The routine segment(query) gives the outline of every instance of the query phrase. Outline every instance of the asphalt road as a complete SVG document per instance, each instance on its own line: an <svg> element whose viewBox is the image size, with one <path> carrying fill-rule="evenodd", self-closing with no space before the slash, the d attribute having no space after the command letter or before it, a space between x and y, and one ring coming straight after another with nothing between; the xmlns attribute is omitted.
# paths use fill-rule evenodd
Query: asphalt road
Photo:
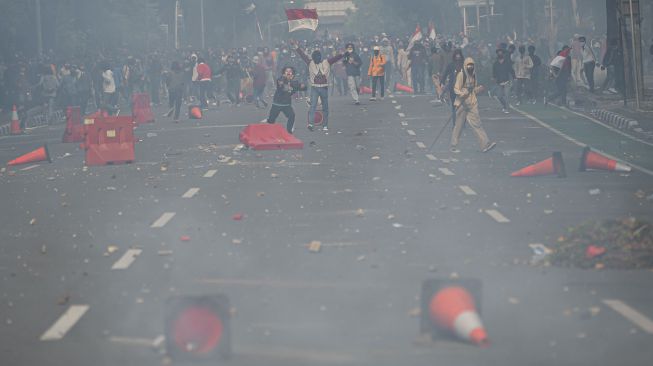
<svg viewBox="0 0 653 366"><path fill-rule="evenodd" d="M171 296L221 293L228 296L233 307L232 331L234 354L228 365L645 365L652 360L653 272L568 269L530 266L531 243L551 244L569 227L590 219L633 216L653 220L652 202L634 195L640 189L652 194L653 178L645 173L576 172L581 147L520 113L500 114L494 101L480 99L484 127L499 146L487 154L480 153L471 129L466 128L458 155L448 152L449 129L430 153L426 149L449 116L447 107L431 107L428 97L399 95L356 107L346 98L332 98L330 134L305 129L306 105L297 103L297 137L306 142L303 150L257 152L239 148L238 133L245 125L265 119L267 113L251 106L223 107L206 112L204 120L173 123L156 110L157 122L138 127L135 164L84 168L83 153L76 144L61 144L62 126L36 129L23 136L0 138L0 161L7 161L48 141L53 161L4 170L0 175L0 196L4 206L0 218L0 358L2 365L169 365L161 345L165 301ZM420 287L425 279L472 278L483 280L481 316L491 339L491 347L482 349L452 340L437 340L431 344L418 343ZM509 178L510 172L550 156L553 151L563 152L569 177ZM78 315L69 330L51 340L41 340L45 332L68 311ZM628 319L603 302L618 299L618 308L636 310L642 317ZM580 130L568 132L578 143L594 136ZM307 247L311 241L321 241L323 250L312 254ZM559 114L535 108L544 118ZM609 132L606 138L626 138Z"/></svg>

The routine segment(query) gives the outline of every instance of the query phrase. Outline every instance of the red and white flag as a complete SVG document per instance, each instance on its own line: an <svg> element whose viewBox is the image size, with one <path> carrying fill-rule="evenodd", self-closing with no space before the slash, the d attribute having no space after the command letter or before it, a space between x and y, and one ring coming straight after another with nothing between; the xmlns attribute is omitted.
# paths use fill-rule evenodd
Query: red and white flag
<svg viewBox="0 0 653 366"><path fill-rule="evenodd" d="M288 21L289 32L293 32L302 29L307 29L315 31L318 26L318 15L316 9L285 9Z"/></svg>
<svg viewBox="0 0 653 366"><path fill-rule="evenodd" d="M418 24L414 33L409 42L409 44L407 48L409 51L413 47L415 42L420 41L421 41L423 37L421 28L419 24Z"/></svg>
<svg viewBox="0 0 653 366"><path fill-rule="evenodd" d="M428 35L429 39L434 40L438 37L437 36L434 23L432 20L430 23L429 21L429 30Z"/></svg>

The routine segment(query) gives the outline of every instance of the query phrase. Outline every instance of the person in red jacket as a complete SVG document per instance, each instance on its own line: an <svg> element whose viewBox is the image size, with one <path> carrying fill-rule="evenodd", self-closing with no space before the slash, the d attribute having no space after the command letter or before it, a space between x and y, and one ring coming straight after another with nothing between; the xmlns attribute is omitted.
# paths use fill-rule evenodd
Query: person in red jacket
<svg viewBox="0 0 653 366"><path fill-rule="evenodd" d="M203 109L208 109L208 100L207 102L208 95L207 95L210 89L211 83L212 78L211 77L212 73L210 68L203 58L199 58L197 68L198 77L200 88L200 107Z"/></svg>
<svg viewBox="0 0 653 366"><path fill-rule="evenodd" d="M257 108L267 108L268 104L264 99L263 96L266 85L267 79L267 69L265 65L265 60L258 56L254 56L252 60L254 64L253 69L253 95Z"/></svg>

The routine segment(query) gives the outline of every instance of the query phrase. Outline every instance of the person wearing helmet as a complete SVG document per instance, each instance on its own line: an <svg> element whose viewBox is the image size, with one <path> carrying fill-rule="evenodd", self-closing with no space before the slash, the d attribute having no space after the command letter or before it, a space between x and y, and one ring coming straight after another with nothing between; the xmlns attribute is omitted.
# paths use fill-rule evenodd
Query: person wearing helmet
<svg viewBox="0 0 653 366"><path fill-rule="evenodd" d="M455 120L455 124L451 139L451 151L456 153L461 151L457 148L463 125L468 122L478 139L482 152L487 152L496 146L496 142L491 142L481 124L478 108L477 94L483 91L484 87L477 84L474 60L469 57L464 60L463 70L457 74L454 86L454 91L456 95L455 105L456 111Z"/></svg>
<svg viewBox="0 0 653 366"><path fill-rule="evenodd" d="M372 89L372 96L369 101L375 101L376 99L377 82L381 83L380 84L380 99L383 100L384 98L385 86L385 67L387 60L384 54L380 54L380 46L373 46L373 54L370 59L370 64L368 70L368 75L371 79Z"/></svg>

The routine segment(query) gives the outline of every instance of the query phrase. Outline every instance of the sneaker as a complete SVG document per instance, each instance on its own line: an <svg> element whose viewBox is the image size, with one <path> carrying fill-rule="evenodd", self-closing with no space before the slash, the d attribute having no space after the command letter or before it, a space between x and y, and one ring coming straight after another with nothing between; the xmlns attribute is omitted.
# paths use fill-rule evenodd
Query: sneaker
<svg viewBox="0 0 653 366"><path fill-rule="evenodd" d="M308 126L307 126L310 131L314 131L314 125L312 124L308 124Z"/></svg>
<svg viewBox="0 0 653 366"><path fill-rule="evenodd" d="M508 110L504 108L503 110L502 108L502 112L505 114L509 114L510 112Z"/></svg>
<svg viewBox="0 0 653 366"><path fill-rule="evenodd" d="M360 105L360 102L359 101L355 101L354 105L355 104L356 105Z"/></svg>
<svg viewBox="0 0 653 366"><path fill-rule="evenodd" d="M323 126L322 129L322 131L327 132L329 131L328 126Z"/></svg>
<svg viewBox="0 0 653 366"><path fill-rule="evenodd" d="M372 101L376 101L376 98L374 97L372 97L368 100Z"/></svg>
<svg viewBox="0 0 653 366"><path fill-rule="evenodd" d="M450 148L450 152L455 153L459 153L461 152L457 147L453 146Z"/></svg>
<svg viewBox="0 0 653 366"><path fill-rule="evenodd" d="M495 147L496 146L496 142L492 142L488 144L482 151L484 153L485 153L489 151Z"/></svg>

